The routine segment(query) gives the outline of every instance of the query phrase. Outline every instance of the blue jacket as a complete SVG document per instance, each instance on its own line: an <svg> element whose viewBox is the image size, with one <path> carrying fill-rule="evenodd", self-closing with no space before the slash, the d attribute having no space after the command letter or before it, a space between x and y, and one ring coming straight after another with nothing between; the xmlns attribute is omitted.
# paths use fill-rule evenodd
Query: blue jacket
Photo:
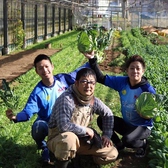
<svg viewBox="0 0 168 168"><path fill-rule="evenodd" d="M106 74L104 86L105 85L111 88L112 88L118 92L120 96L121 107L121 111L124 121L131 125L138 126L146 126L151 127L153 126L153 122L152 119L148 120L141 117L139 115L136 111L135 106L136 99L139 97L142 92L150 92L155 94L155 89L150 85L145 77L142 78L141 82L137 85L133 87L130 85L128 76L111 76L107 75Z"/></svg>

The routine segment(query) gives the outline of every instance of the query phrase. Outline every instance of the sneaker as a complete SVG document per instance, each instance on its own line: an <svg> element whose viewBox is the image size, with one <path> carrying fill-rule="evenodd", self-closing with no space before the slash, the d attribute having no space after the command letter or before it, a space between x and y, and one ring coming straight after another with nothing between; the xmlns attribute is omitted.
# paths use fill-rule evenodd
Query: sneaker
<svg viewBox="0 0 168 168"><path fill-rule="evenodd" d="M42 157L42 161L44 162L48 162L46 163L50 162L50 157L48 148L44 148L42 151L41 155Z"/></svg>
<svg viewBox="0 0 168 168"><path fill-rule="evenodd" d="M138 148L136 151L135 156L139 158L141 158L145 156L146 154L147 142L145 138L144 140L144 144L142 148Z"/></svg>

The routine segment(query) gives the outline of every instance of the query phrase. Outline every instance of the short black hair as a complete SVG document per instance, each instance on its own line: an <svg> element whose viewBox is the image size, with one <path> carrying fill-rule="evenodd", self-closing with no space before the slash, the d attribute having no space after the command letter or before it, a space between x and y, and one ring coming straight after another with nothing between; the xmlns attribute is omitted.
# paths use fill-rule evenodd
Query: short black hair
<svg viewBox="0 0 168 168"><path fill-rule="evenodd" d="M140 62L144 69L146 68L145 62L143 58L139 55L134 55L130 57L129 57L125 65L126 69L129 68L129 67L131 63L136 61Z"/></svg>
<svg viewBox="0 0 168 168"><path fill-rule="evenodd" d="M81 69L77 72L76 79L77 82L81 77L86 77L91 75L92 76L96 79L94 80L97 81L96 75L94 71L90 68L83 68Z"/></svg>
<svg viewBox="0 0 168 168"><path fill-rule="evenodd" d="M34 60L34 66L36 69L36 64L41 61L44 60L48 60L52 65L52 62L49 56L48 56L44 54L39 54Z"/></svg>

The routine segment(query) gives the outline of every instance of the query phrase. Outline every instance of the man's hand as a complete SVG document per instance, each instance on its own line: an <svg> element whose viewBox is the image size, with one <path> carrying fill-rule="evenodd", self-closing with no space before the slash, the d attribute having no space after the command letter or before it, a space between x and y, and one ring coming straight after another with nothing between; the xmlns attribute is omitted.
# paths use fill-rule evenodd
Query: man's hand
<svg viewBox="0 0 168 168"><path fill-rule="evenodd" d="M87 127L86 129L88 133L86 134L89 135L90 139L88 139L89 144L90 142L91 148L93 145L96 146L98 148L102 148L103 146L101 137L97 132L95 129L91 128L89 128Z"/></svg>
<svg viewBox="0 0 168 168"><path fill-rule="evenodd" d="M92 139L94 135L94 133L93 129L92 129L88 127L86 129L86 134L90 136L90 139Z"/></svg>
<svg viewBox="0 0 168 168"><path fill-rule="evenodd" d="M89 53L83 53L84 55L87 59L91 59L94 58L94 51L93 51Z"/></svg>
<svg viewBox="0 0 168 168"><path fill-rule="evenodd" d="M16 116L14 115L12 110L11 109L7 109L9 110L6 110L6 116L11 120L16 120Z"/></svg>
<svg viewBox="0 0 168 168"><path fill-rule="evenodd" d="M110 139L106 136L102 136L103 146L106 147L112 146L113 144L111 140L112 139Z"/></svg>

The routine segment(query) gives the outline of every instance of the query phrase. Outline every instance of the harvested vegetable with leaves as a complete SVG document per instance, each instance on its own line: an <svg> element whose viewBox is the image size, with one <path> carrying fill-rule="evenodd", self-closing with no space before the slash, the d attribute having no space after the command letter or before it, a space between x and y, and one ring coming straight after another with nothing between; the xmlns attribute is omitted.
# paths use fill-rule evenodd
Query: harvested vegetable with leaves
<svg viewBox="0 0 168 168"><path fill-rule="evenodd" d="M99 62L103 61L104 52L105 48L109 46L110 45L113 32L113 29L111 29L108 31L103 28L105 27L98 27L100 28L94 27L88 27L88 28L81 30L81 31L78 36L78 50L82 53L89 53L94 50L96 54L95 56L97 57L98 61Z"/></svg>
<svg viewBox="0 0 168 168"><path fill-rule="evenodd" d="M155 117L156 115L159 111L159 107L164 104L164 103L167 99L164 95L158 94L153 94L149 92L143 92L137 99L135 105L137 111L140 116L145 118L148 119Z"/></svg>
<svg viewBox="0 0 168 168"><path fill-rule="evenodd" d="M19 102L19 98L18 96L14 94L14 90L10 88L8 83L7 83L5 79L2 79L2 89L0 89L0 102L2 99L2 103L8 108L12 110L14 110L18 109Z"/></svg>

